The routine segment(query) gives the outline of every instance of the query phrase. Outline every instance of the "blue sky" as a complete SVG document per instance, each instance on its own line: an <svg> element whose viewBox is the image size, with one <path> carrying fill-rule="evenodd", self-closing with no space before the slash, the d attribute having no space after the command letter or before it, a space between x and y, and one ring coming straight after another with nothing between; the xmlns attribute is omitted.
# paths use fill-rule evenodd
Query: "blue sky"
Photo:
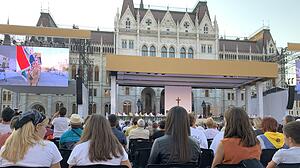
<svg viewBox="0 0 300 168"><path fill-rule="evenodd" d="M244 37L247 37L264 25L270 27L273 37L277 44L277 47L283 47L287 46L287 42L296 42L300 43L300 24L299 19L300 15L299 11L300 1L296 0L211 0L207 0L208 6L212 20L216 14L220 31L220 35ZM10 24L21 25L28 25L32 26L36 24L38 19L41 8L46 9L49 7L51 15L59 26L70 27L75 24L82 28L95 29L98 27L102 30L112 30L114 25L114 18L118 8L121 10L123 0L68 0L26 0L22 1L18 0L1 0L1 8L0 23L5 24L9 16ZM160 6L180 7L181 8L192 8L197 4L198 0L144 0L145 4ZM134 3L139 4L141 0L134 0Z"/></svg>

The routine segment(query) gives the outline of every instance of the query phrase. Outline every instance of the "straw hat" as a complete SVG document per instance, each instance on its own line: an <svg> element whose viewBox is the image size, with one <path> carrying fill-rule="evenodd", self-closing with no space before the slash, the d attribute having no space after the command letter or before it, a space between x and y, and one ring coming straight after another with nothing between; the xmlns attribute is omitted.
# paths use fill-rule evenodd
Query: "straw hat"
<svg viewBox="0 0 300 168"><path fill-rule="evenodd" d="M70 124L74 125L78 125L82 124L83 121L81 117L79 116L81 115L76 114L72 114L70 118Z"/></svg>

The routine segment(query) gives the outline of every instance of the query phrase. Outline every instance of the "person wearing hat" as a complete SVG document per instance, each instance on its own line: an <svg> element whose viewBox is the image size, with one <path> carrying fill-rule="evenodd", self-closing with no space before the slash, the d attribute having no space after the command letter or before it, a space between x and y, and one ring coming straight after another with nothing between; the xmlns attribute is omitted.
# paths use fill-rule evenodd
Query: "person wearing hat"
<svg viewBox="0 0 300 168"><path fill-rule="evenodd" d="M130 131L129 135L129 139L149 139L150 134L149 131L149 130L144 129L145 125L145 121L143 119L139 119L137 122L137 128Z"/></svg>
<svg viewBox="0 0 300 168"><path fill-rule="evenodd" d="M18 115L13 125L14 130L8 138L5 143L1 148L0 153L0 167L16 166L25 167L33 167L31 166L39 167L43 167L60 168L60 161L62 160L62 156L54 143L43 139L45 135L46 131L46 127L49 119L41 113L35 110L32 110Z"/></svg>
<svg viewBox="0 0 300 168"><path fill-rule="evenodd" d="M61 148L69 149L73 149L73 148L78 141L80 140L82 133L82 125L83 121L81 117L77 114L72 114L70 118L70 124L71 128L64 133L63 134L60 139L59 143Z"/></svg>

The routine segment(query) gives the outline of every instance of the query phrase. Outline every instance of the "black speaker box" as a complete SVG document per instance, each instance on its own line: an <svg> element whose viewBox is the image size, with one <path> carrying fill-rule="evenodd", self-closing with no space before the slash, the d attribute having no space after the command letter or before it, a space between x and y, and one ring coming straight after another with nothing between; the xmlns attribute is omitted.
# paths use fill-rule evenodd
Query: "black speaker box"
<svg viewBox="0 0 300 168"><path fill-rule="evenodd" d="M82 104L82 78L81 77L77 77L76 80L76 100L77 104Z"/></svg>
<svg viewBox="0 0 300 168"><path fill-rule="evenodd" d="M289 86L288 89L289 89L288 92L288 98L287 109L293 109L295 94L295 86Z"/></svg>

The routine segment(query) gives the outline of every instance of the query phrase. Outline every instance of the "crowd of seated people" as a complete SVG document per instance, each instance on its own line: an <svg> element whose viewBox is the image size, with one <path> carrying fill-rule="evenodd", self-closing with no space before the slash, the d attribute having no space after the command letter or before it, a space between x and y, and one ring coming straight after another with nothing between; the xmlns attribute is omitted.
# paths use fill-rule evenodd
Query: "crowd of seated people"
<svg viewBox="0 0 300 168"><path fill-rule="evenodd" d="M146 121L138 117L132 118L132 125L127 124L123 129L118 122L118 118L115 114L109 115L107 119L103 115L94 114L88 117L84 122L79 114L72 114L69 120L66 116L66 108L61 108L54 116L52 122L52 137L59 141L59 145L47 140L50 136L45 134L50 130L49 119L39 112L33 110L24 113L20 115L16 115L12 109L7 108L2 111L2 115L3 121L0 125L0 131L5 130L7 131L0 134L0 142L3 141L0 153L0 167L11 166L15 165L20 166L61 168L60 163L63 159L59 148L70 149L71 153L66 160L70 167L75 166L104 164L111 165L125 165L130 168L135 163L130 161L127 152L129 147L127 142L137 139L143 139L151 142L151 151L149 147L149 157L147 156L148 164L159 164L186 163L199 164L201 161L201 151L208 148L213 150L214 155L211 167L215 167L219 164L237 164L244 160L251 159L255 159L259 161L263 149L279 149L270 161L267 168L274 168L281 163L300 163L300 121L294 121L294 117L286 116L283 121L283 134L278 132L278 122L272 117L259 118L251 120L243 108L231 108L224 113L224 118L225 126L221 129L216 129L216 122L211 118L206 119L203 127L196 125L197 117L193 114L186 111L183 107L175 106L168 111L166 119L158 122L158 129L155 125L155 121L147 125ZM213 138L212 144L209 146L207 140ZM261 130L260 134L255 130Z"/></svg>

